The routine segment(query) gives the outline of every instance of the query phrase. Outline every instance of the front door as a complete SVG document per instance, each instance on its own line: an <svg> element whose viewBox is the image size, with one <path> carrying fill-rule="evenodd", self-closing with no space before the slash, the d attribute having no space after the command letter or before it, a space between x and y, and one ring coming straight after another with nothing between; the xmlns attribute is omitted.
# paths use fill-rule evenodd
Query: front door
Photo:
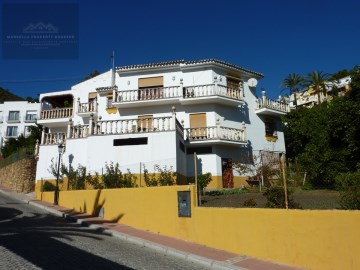
<svg viewBox="0 0 360 270"><path fill-rule="evenodd" d="M232 160L228 158L222 158L222 172L223 188L233 188L234 186L233 178Z"/></svg>

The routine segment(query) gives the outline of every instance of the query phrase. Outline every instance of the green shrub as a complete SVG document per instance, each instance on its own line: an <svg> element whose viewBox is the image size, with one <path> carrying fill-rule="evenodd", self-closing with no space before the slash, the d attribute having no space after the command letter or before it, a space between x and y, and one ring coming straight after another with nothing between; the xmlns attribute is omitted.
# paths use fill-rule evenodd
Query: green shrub
<svg viewBox="0 0 360 270"><path fill-rule="evenodd" d="M136 176L135 176L131 173L129 169L127 170L128 174L123 174L120 169L118 163L114 164L112 161L110 164L105 163L105 174L102 175L102 181L104 185L104 188L109 188L107 189L116 188L126 188L135 187L136 185Z"/></svg>
<svg viewBox="0 0 360 270"><path fill-rule="evenodd" d="M68 179L68 189L71 190L83 190L85 189L86 177L86 167L79 164L77 169L76 170L71 166L67 167L63 165L61 167L61 175L65 175Z"/></svg>
<svg viewBox="0 0 360 270"><path fill-rule="evenodd" d="M359 169L355 172L351 173L347 173L339 175L336 179L337 186L340 192L340 205L341 209L356 210L360 210L360 169Z"/></svg>
<svg viewBox="0 0 360 270"><path fill-rule="evenodd" d="M256 200L254 198L250 198L246 200L245 200L243 204L244 207L256 207L257 205Z"/></svg>
<svg viewBox="0 0 360 270"><path fill-rule="evenodd" d="M204 188L208 186L207 185L211 182L212 177L211 173L208 172L208 173L198 175L197 180L198 184L198 188L199 188L202 195L204 194Z"/></svg>
<svg viewBox="0 0 360 270"><path fill-rule="evenodd" d="M284 188L280 186L270 186L263 194L267 200L265 207L270 208L286 208L285 201L285 195ZM292 191L287 190L288 198L288 208L297 209L301 209L301 207L297 202L296 203L292 197Z"/></svg>
<svg viewBox="0 0 360 270"><path fill-rule="evenodd" d="M45 182L42 186L41 190L42 192L55 191L55 185L48 181L45 181Z"/></svg>
<svg viewBox="0 0 360 270"><path fill-rule="evenodd" d="M168 169L166 165L165 167L164 165L162 169L159 165L155 165L154 168L155 172L153 173L149 173L145 166L146 165L143 165L144 181L145 179L146 186L150 187L153 186L159 186L157 185L164 186L170 186L175 184L176 182L176 174L173 170L173 168L171 165Z"/></svg>

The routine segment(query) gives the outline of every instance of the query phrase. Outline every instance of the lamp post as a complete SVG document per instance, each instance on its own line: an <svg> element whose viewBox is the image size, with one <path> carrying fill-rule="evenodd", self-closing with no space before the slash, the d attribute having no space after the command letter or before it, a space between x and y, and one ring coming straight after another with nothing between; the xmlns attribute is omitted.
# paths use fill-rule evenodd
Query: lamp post
<svg viewBox="0 0 360 270"><path fill-rule="evenodd" d="M58 146L58 150L59 156L58 160L57 173L56 183L54 195L54 205L58 205L59 189L59 180L60 168L61 156L64 146L64 145L60 139Z"/></svg>

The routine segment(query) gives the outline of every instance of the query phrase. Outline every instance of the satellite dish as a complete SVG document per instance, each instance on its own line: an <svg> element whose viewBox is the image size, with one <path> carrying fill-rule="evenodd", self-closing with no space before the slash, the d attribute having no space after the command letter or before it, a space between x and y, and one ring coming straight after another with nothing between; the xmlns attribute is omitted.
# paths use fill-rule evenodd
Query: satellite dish
<svg viewBox="0 0 360 270"><path fill-rule="evenodd" d="M248 78L247 84L251 87L256 87L258 82L255 78L250 78L249 80Z"/></svg>

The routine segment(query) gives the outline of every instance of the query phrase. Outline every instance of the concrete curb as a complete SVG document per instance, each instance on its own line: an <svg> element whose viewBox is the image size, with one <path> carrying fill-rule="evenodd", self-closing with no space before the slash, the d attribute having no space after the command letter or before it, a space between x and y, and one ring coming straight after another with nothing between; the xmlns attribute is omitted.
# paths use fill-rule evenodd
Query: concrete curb
<svg viewBox="0 0 360 270"><path fill-rule="evenodd" d="M7 192L0 189L0 193L12 198L19 200L43 210L55 216L70 220L80 225L88 227L96 230L101 233L105 233L119 239L150 248L159 252L173 256L206 266L214 269L223 270L247 270L247 269L235 266L229 264L214 260L203 257L189 253L172 248L140 238L122 233L109 229L103 227L90 222L81 220L70 215L40 204L32 200L17 198L13 196Z"/></svg>

